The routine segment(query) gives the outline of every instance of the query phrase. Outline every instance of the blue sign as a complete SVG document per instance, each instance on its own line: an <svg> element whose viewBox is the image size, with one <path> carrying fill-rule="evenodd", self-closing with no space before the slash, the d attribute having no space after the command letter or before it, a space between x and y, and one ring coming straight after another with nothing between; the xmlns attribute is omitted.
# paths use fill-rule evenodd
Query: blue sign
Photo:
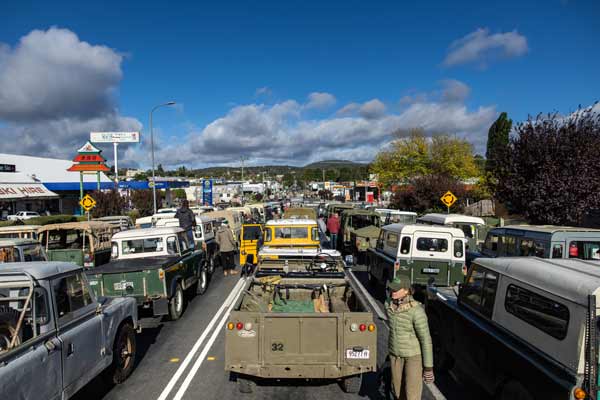
<svg viewBox="0 0 600 400"><path fill-rule="evenodd" d="M213 180L211 179L206 179L202 181L202 201L203 205L213 205Z"/></svg>

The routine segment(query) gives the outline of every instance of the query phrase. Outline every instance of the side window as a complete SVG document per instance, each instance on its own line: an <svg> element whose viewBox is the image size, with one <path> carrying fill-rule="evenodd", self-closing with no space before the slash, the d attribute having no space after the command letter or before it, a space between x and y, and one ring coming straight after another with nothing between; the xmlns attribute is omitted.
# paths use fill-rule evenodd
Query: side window
<svg viewBox="0 0 600 400"><path fill-rule="evenodd" d="M386 245L393 248L397 247L399 239L398 234L389 232L386 235Z"/></svg>
<svg viewBox="0 0 600 400"><path fill-rule="evenodd" d="M78 311L93 303L92 298L85 280L81 273L76 274L54 280L53 285L54 298L56 299L56 309L59 323L66 323L78 316Z"/></svg>
<svg viewBox="0 0 600 400"><path fill-rule="evenodd" d="M405 236L402 238L401 245L401 254L408 254L410 250L411 241L411 237L409 236Z"/></svg>
<svg viewBox="0 0 600 400"><path fill-rule="evenodd" d="M184 232L178 234L178 239L180 248L182 253L189 249L189 245L187 237L186 237Z"/></svg>
<svg viewBox="0 0 600 400"><path fill-rule="evenodd" d="M519 251L518 255L521 256L531 256L535 255L534 241L531 239L525 239L525 238L520 240L519 247Z"/></svg>
<svg viewBox="0 0 600 400"><path fill-rule="evenodd" d="M312 233L312 240L315 241L319 241L319 235L318 228L314 227L313 227L311 231Z"/></svg>
<svg viewBox="0 0 600 400"><path fill-rule="evenodd" d="M488 235L485 241L484 248L494 253L498 251L499 236L490 234L491 235Z"/></svg>
<svg viewBox="0 0 600 400"><path fill-rule="evenodd" d="M383 230L381 230L376 244L376 249L381 250L383 250L384 244L384 239L386 232Z"/></svg>
<svg viewBox="0 0 600 400"><path fill-rule="evenodd" d="M265 231L265 242L271 242L272 240L272 229L270 228L266 228Z"/></svg>
<svg viewBox="0 0 600 400"><path fill-rule="evenodd" d="M454 256L458 258L461 258L463 255L463 241L459 239L455 240L454 241Z"/></svg>
<svg viewBox="0 0 600 400"><path fill-rule="evenodd" d="M461 301L467 304L486 317L491 318L493 310L498 283L498 276L495 272L489 271L478 266L474 266L461 291L460 296Z"/></svg>
<svg viewBox="0 0 600 400"><path fill-rule="evenodd" d="M569 311L567 307L555 301L531 291L512 284L508 286L505 301L505 309L509 313L540 330L557 339L562 340L566 337L567 333L569 318Z"/></svg>
<svg viewBox="0 0 600 400"><path fill-rule="evenodd" d="M512 236L505 236L503 240L504 242L504 251L506 256L515 256L517 255L516 242L516 237Z"/></svg>
<svg viewBox="0 0 600 400"><path fill-rule="evenodd" d="M175 237L173 236L171 236L167 238L167 252L170 254L175 255L179 253L177 246L177 241Z"/></svg>
<svg viewBox="0 0 600 400"><path fill-rule="evenodd" d="M563 245L561 244L554 244L552 247L552 258L563 258Z"/></svg>

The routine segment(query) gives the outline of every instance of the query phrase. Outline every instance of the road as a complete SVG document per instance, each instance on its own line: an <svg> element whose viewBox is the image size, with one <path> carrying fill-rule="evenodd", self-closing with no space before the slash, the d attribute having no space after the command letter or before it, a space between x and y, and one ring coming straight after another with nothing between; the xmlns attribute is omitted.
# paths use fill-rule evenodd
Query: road
<svg viewBox="0 0 600 400"><path fill-rule="evenodd" d="M272 383L256 387L253 395L240 395L235 382L231 381L224 369L224 326L232 302L242 286L239 277L223 277L220 268L215 274L206 293L191 299L182 318L177 321L158 321L138 335L138 354L137 365L131 377L122 385L108 387L99 379L94 380L76 395L76 400L159 400L204 399L234 400L245 397L249 399L280 399L284 400L305 399L386 399L382 374L370 374L363 382L363 387L358 395L345 394L336 382L322 382L301 384L286 382ZM444 394L439 393L437 387L425 389L423 399L469 399L482 398L463 391L450 377L440 374L437 378L439 388ZM387 328L383 322L378 321L378 364L384 367L387 345ZM361 282L366 282L366 272L354 272ZM383 376L387 376L389 371L383 368Z"/></svg>

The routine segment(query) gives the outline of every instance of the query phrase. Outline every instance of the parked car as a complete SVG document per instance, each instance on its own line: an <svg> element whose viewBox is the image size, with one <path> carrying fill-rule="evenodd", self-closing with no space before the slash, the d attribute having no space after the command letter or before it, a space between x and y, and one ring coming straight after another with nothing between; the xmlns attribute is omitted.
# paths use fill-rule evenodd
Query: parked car
<svg viewBox="0 0 600 400"><path fill-rule="evenodd" d="M37 240L29 239L0 239L0 263L28 262L39 261L48 261L47 257L41 245Z"/></svg>
<svg viewBox="0 0 600 400"><path fill-rule="evenodd" d="M359 393L364 374L377 370L377 334L368 296L354 276L345 271L346 266L339 251L314 248L268 248L268 256L260 260L254 275L247 279L241 295L228 319L225 336L225 370L231 372L237 381L240 392L251 393L255 379L284 379L302 381L317 379L340 380L344 392Z"/></svg>
<svg viewBox="0 0 600 400"><path fill-rule="evenodd" d="M75 222L45 225L38 229L39 239L47 254L50 261L61 261L72 262L83 267L92 268L106 263L110 260L111 248L111 240L113 233L119 230L118 228L105 222L97 221L88 221L84 222Z"/></svg>
<svg viewBox="0 0 600 400"><path fill-rule="evenodd" d="M422 295L426 284L434 284L438 286L453 286L462 281L466 272L465 259L465 236L463 231L457 228L445 226L414 224L414 225L393 224L382 227L375 249L368 248L368 258L369 280L375 286L385 286L398 275L409 280L415 289L417 295Z"/></svg>
<svg viewBox="0 0 600 400"><path fill-rule="evenodd" d="M454 288L429 287L427 307L437 366L442 369L451 368L462 379L480 386L489 398L504 400L550 400L597 399L599 337L598 312L600 288L600 270L597 263L579 260L548 260L532 257L513 258L478 258L471 266L464 284L459 285L457 295Z"/></svg>
<svg viewBox="0 0 600 400"><path fill-rule="evenodd" d="M380 216L382 225L388 225L393 223L412 224L416 223L417 219L417 213L408 211L403 211L394 209L390 209L376 208L375 210Z"/></svg>
<svg viewBox="0 0 600 400"><path fill-rule="evenodd" d="M351 209L342 211L340 221L340 230L338 236L337 244L333 245L345 255L350 254L357 255L358 251L356 245L356 241L352 240L353 233L360 229L368 227L374 227L379 228L381 225L379 214L373 211L361 209Z"/></svg>
<svg viewBox="0 0 600 400"><path fill-rule="evenodd" d="M229 227L232 231L235 240L239 243L241 231L241 227L243 223L242 213L238 211L234 211L227 209L226 210L214 211L201 214L207 218L218 219L225 218L228 222Z"/></svg>
<svg viewBox="0 0 600 400"><path fill-rule="evenodd" d="M0 238L19 238L38 239L38 231L41 226L39 225L14 225L10 226L0 227Z"/></svg>
<svg viewBox="0 0 600 400"><path fill-rule="evenodd" d="M264 227L264 242L263 246L268 248L293 247L320 248L320 244L319 229L316 221L309 219L280 219L278 220L272 220L267 222Z"/></svg>
<svg viewBox="0 0 600 400"><path fill-rule="evenodd" d="M514 225L491 229L488 233L480 251L468 255L471 259L479 257L493 257L532 256L544 258L576 258L586 260L600 260L600 229L544 225L545 226L523 225Z"/></svg>
<svg viewBox="0 0 600 400"><path fill-rule="evenodd" d="M194 232L194 243L196 248L200 248L206 253L204 258L209 275L212 274L220 261L220 251L215 239L215 225L218 220L202 215L195 215L196 225ZM179 220L175 218L163 219L157 221L156 227L179 227Z"/></svg>
<svg viewBox="0 0 600 400"><path fill-rule="evenodd" d="M417 223L433 225L438 225L454 227L463 230L465 236L467 240L468 249L472 250L477 248L477 246L483 242L486 236L488 229L484 219L476 217L458 214L448 214L430 213L417 218Z"/></svg>
<svg viewBox="0 0 600 400"><path fill-rule="evenodd" d="M7 220L12 221L24 220L28 220L34 218L40 217L39 213L31 211L20 211L16 213L17 214L7 216Z"/></svg>
<svg viewBox="0 0 600 400"><path fill-rule="evenodd" d="M89 286L82 267L63 262L36 262L32 263L15 263L0 269L0 381L2 385L2 399L68 399L89 382L101 373L108 382L115 384L124 382L133 371L136 354L137 307L134 300L128 298L98 299Z"/></svg>
<svg viewBox="0 0 600 400"><path fill-rule="evenodd" d="M89 282L98 295L108 297L133 297L140 308L151 310L153 316L169 315L172 320L178 320L184 312L186 297L184 291L187 291L189 295L202 294L208 289L209 276L205 260L205 252L200 249L196 250L191 248L184 230L178 227L164 227L123 231L112 237L112 262L88 271Z"/></svg>

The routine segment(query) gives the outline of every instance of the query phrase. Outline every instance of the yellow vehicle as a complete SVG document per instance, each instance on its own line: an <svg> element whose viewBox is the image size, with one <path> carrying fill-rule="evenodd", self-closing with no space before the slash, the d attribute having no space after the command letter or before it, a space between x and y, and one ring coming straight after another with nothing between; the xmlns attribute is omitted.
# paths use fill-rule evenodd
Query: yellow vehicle
<svg viewBox="0 0 600 400"><path fill-rule="evenodd" d="M262 233L262 226L259 224L242 224L240 247L240 265L244 265L248 263L256 265L258 260L258 251L263 234Z"/></svg>
<svg viewBox="0 0 600 400"><path fill-rule="evenodd" d="M264 247L291 247L320 248L320 240L318 226L316 220L306 219L281 219L279 220L272 220L267 222L264 229Z"/></svg>

